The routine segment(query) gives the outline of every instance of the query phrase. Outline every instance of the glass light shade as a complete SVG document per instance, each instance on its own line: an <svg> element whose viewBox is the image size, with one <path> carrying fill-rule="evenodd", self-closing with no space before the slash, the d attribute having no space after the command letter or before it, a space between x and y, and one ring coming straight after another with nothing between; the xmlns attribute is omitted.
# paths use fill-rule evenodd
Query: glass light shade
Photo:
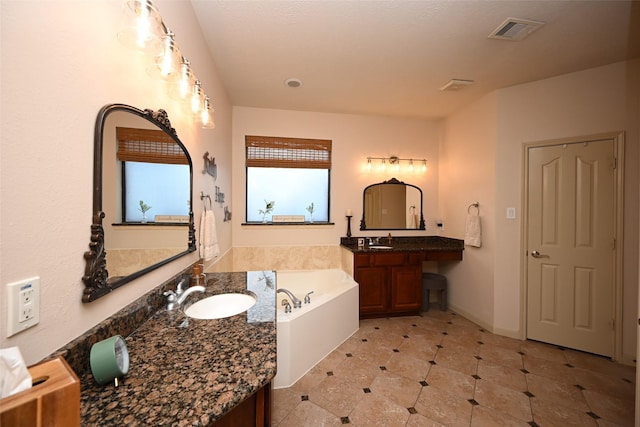
<svg viewBox="0 0 640 427"><path fill-rule="evenodd" d="M386 170L386 163L384 159L382 159L381 165L381 169L382 171Z"/></svg>
<svg viewBox="0 0 640 427"><path fill-rule="evenodd" d="M191 110L193 114L197 114L201 111L204 100L201 88L201 82L198 80L196 80L192 88L191 101Z"/></svg>
<svg viewBox="0 0 640 427"><path fill-rule="evenodd" d="M195 82L194 76L191 70L190 61L182 56L177 79L171 83L169 94L172 99L183 101L190 101L190 96L192 93L192 89Z"/></svg>
<svg viewBox="0 0 640 427"><path fill-rule="evenodd" d="M162 37L161 46L162 46L159 52L153 56L152 62L147 69L148 73L153 77L161 79L168 82L172 82L177 81L180 76L181 61L182 57L176 44L174 39L175 35L171 30L167 29L165 33Z"/></svg>
<svg viewBox="0 0 640 427"><path fill-rule="evenodd" d="M423 160L422 171L425 172L426 172L427 168L426 164L426 160Z"/></svg>
<svg viewBox="0 0 640 427"><path fill-rule="evenodd" d="M367 161L367 170L370 171L372 167L371 160L371 158L368 158Z"/></svg>
<svg viewBox="0 0 640 427"><path fill-rule="evenodd" d="M215 128L215 125L213 117L214 110L211 107L210 102L210 98L207 96L205 96L203 105L201 113L201 123L203 128Z"/></svg>
<svg viewBox="0 0 640 427"><path fill-rule="evenodd" d="M160 36L162 33L162 20L157 10L150 0L130 0L124 2L123 7L121 28L117 35L118 39L126 46L144 51L155 51L159 46Z"/></svg>
<svg viewBox="0 0 640 427"><path fill-rule="evenodd" d="M409 171L412 172L413 172L414 168L413 161L414 160L410 159L409 164Z"/></svg>

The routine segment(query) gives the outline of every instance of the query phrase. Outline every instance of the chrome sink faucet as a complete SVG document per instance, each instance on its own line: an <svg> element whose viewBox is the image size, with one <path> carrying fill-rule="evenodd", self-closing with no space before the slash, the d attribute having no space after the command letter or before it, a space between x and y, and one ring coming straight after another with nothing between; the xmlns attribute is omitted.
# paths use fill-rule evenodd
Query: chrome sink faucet
<svg viewBox="0 0 640 427"><path fill-rule="evenodd" d="M288 290L283 288L279 288L278 290L277 288L277 293L283 292L289 296L293 303L294 308L301 308L302 304L301 300L299 299Z"/></svg>
<svg viewBox="0 0 640 427"><path fill-rule="evenodd" d="M164 292L164 295L167 296L167 310L171 311L180 306L186 299L190 295L195 292L205 292L206 288L200 285L190 287L186 289L182 287L185 282L189 280L189 276L184 276L178 283L176 287L176 291L172 291L172 290Z"/></svg>

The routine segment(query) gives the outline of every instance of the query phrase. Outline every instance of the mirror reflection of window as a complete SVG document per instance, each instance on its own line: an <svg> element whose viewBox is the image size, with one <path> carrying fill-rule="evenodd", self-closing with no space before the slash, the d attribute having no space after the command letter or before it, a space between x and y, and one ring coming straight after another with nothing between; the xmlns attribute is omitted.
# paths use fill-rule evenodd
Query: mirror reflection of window
<svg viewBox="0 0 640 427"><path fill-rule="evenodd" d="M159 130L117 127L116 136L118 143L117 158L121 165L122 176L121 203L121 214L122 222L140 222L147 221L152 222L156 216L189 216L190 201L181 196L190 192L190 170L188 160L181 148L170 136ZM149 211L143 215L141 208L141 203L149 207Z"/></svg>
<svg viewBox="0 0 640 427"><path fill-rule="evenodd" d="M189 201L180 196L189 193L189 177L190 171L188 165L179 165L155 163L133 162L123 162L124 173L123 190L125 197L125 209L123 222L141 222L142 218L139 202L142 201L151 207L146 216L151 223L157 215L184 216L189 216Z"/></svg>

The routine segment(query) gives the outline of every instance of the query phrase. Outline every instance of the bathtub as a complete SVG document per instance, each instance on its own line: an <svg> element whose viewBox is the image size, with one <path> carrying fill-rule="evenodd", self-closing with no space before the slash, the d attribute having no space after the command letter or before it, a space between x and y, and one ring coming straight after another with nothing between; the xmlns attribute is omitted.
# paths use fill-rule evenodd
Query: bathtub
<svg viewBox="0 0 640 427"><path fill-rule="evenodd" d="M359 299L358 284L344 271L337 269L325 270L297 270L276 272L276 285L277 289L286 288L302 301L307 293L312 291L310 304L303 303L301 308L293 308L293 301L284 293L277 293L277 373L273 384L274 388L290 387L313 367L359 329ZM292 304L292 313L286 313L281 301L286 298Z"/></svg>

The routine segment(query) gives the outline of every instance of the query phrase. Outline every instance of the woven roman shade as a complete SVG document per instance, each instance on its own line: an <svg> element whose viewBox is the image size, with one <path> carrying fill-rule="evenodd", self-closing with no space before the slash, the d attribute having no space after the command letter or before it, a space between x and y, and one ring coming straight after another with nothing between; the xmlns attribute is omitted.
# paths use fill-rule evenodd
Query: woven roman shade
<svg viewBox="0 0 640 427"><path fill-rule="evenodd" d="M258 136L245 136L246 150L246 167L253 167L299 168L331 169L331 140L291 138Z"/></svg>
<svg viewBox="0 0 640 427"><path fill-rule="evenodd" d="M175 140L161 130L140 129L134 128L116 127L116 135L118 142L118 149L117 156L119 161L130 161L152 163L175 164L189 164L188 160L181 146L174 141Z"/></svg>

